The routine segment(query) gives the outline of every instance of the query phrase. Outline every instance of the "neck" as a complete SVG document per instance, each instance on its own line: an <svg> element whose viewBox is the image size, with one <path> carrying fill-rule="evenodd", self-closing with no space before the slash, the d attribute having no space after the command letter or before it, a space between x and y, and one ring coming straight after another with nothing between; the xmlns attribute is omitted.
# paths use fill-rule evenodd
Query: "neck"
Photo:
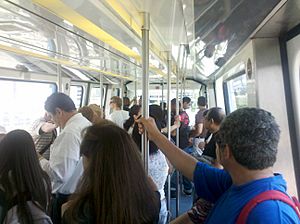
<svg viewBox="0 0 300 224"><path fill-rule="evenodd" d="M121 108L117 107L112 110L117 111L121 110Z"/></svg>
<svg viewBox="0 0 300 224"><path fill-rule="evenodd" d="M62 126L61 128L63 129L66 125L66 124L69 120L69 119L75 115L76 114L78 113L75 111L71 112L68 112L65 116L65 121Z"/></svg>
<svg viewBox="0 0 300 224"><path fill-rule="evenodd" d="M230 174L234 185L238 185L236 186L242 185L255 180L266 178L274 176L272 167L267 168L262 170L249 170L241 166L238 168L232 169L232 171L230 171Z"/></svg>

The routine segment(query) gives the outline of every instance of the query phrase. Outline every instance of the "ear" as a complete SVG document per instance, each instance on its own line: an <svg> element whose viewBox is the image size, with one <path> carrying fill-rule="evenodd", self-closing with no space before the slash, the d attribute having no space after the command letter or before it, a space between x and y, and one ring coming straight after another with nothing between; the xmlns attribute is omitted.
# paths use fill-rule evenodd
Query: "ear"
<svg viewBox="0 0 300 224"><path fill-rule="evenodd" d="M55 114L57 115L61 115L63 111L59 108L57 108L59 107L55 108Z"/></svg>

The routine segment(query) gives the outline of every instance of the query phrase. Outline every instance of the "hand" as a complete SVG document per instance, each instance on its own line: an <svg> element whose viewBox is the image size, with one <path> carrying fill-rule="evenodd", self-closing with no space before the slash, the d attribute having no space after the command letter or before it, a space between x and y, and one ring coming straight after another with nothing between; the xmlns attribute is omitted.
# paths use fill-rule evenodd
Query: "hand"
<svg viewBox="0 0 300 224"><path fill-rule="evenodd" d="M148 135L149 140L155 141L154 140L160 135L162 134L160 132L156 125L155 120L151 117L150 117L147 119L143 117L140 118L135 121L138 123L139 133L142 134L144 134L146 130Z"/></svg>
<svg viewBox="0 0 300 224"><path fill-rule="evenodd" d="M45 123L41 126L41 130L46 133L48 133L52 131L57 128L57 125L53 123L47 122Z"/></svg>
<svg viewBox="0 0 300 224"><path fill-rule="evenodd" d="M175 116L174 126L175 124L178 129L181 125L181 122L180 117L178 114L177 116Z"/></svg>

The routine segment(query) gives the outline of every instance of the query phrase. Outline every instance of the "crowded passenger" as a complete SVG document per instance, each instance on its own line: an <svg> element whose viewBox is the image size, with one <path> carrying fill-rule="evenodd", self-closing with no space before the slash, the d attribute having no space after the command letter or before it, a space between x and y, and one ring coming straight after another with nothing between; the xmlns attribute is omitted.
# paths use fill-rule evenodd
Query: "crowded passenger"
<svg viewBox="0 0 300 224"><path fill-rule="evenodd" d="M102 109L101 107L100 109L100 106L96 104L89 104L91 105L87 105L93 110L94 114L94 123L96 123L100 121L105 118L104 113Z"/></svg>
<svg viewBox="0 0 300 224"><path fill-rule="evenodd" d="M50 117L49 114L45 113L44 116L35 121L31 129L30 133L34 141L37 152L42 155L45 159L49 160L50 156L50 147L52 143L53 143L57 136L57 130L56 132L57 125L52 122Z"/></svg>
<svg viewBox="0 0 300 224"><path fill-rule="evenodd" d="M36 152L33 140L30 134L23 130L14 130L5 135L5 136L0 143L0 223L9 224L9 223L40 224L48 224L52 223L50 217L46 214L49 210L49 206L51 194L51 184L48 175L41 168Z"/></svg>
<svg viewBox="0 0 300 224"><path fill-rule="evenodd" d="M130 108L129 113L129 117L125 122L123 126L126 131L131 135L132 135L134 128L136 125L135 120L135 116L139 116L141 112L141 106L137 105L134 105ZM139 131L135 132L138 133L138 132ZM137 128L136 129L137 131Z"/></svg>
<svg viewBox="0 0 300 224"><path fill-rule="evenodd" d="M54 223L60 223L61 215L61 211L60 209L61 205L67 201L69 196L75 191L78 181L80 178L83 171L82 162L80 158L80 145L82 138L81 131L92 124L79 113L76 110L74 103L70 97L63 93L54 93L48 97L45 103L45 109L55 124L62 129L62 131L52 144L50 151L50 159L48 161L39 155L42 168L47 172L51 180L52 188L52 193L54 197L51 217Z"/></svg>
<svg viewBox="0 0 300 224"><path fill-rule="evenodd" d="M218 169L201 162L197 162L197 160L176 147L165 138L156 127L154 120L142 118L139 121L140 132L147 130L148 137L157 145L175 167L187 177L191 180L193 179L197 193L200 197L214 204L213 208L206 219L206 223L235 223L242 217L239 217L244 206L255 197L269 190L273 190L286 194L287 187L282 175L273 172L273 166L276 160L277 149L280 134L280 130L273 116L268 112L264 110L256 108L243 108L235 111L228 115L221 124L216 141L217 145L216 153L218 162L224 167L224 170ZM291 206L282 201L270 199L257 204L246 214L244 214L245 223L299 223L299 212Z"/></svg>
<svg viewBox="0 0 300 224"><path fill-rule="evenodd" d="M78 113L81 113L83 116L84 117L92 123L95 123L95 114L93 110L88 106L84 106L78 109Z"/></svg>
<svg viewBox="0 0 300 224"><path fill-rule="evenodd" d="M141 156L137 147L126 131L109 121L104 121L87 128L81 146L80 152L83 157L83 162L85 170L74 198L62 207L66 210L63 216L64 223L121 223L125 224L138 223L157 223L159 212L159 194L156 187L151 178L148 178L142 164Z"/></svg>
<svg viewBox="0 0 300 224"><path fill-rule="evenodd" d="M110 120L120 127L123 128L123 126L125 122L129 117L129 115L128 111L125 111L121 109L122 105L122 100L120 97L116 96L115 96L110 99L110 108L112 109L112 113L110 114L109 119Z"/></svg>
<svg viewBox="0 0 300 224"><path fill-rule="evenodd" d="M123 110L125 111L129 111L130 109L130 105L131 103L129 98L127 97L123 97Z"/></svg>
<svg viewBox="0 0 300 224"><path fill-rule="evenodd" d="M200 96L199 98L198 96L197 104L199 108L199 110L196 115L195 118L195 124L193 132L195 139L194 143L196 148L197 146L198 148L199 143L204 142L207 131L206 130L204 127L204 118L203 114L207 109L207 101L205 97L204 96Z"/></svg>

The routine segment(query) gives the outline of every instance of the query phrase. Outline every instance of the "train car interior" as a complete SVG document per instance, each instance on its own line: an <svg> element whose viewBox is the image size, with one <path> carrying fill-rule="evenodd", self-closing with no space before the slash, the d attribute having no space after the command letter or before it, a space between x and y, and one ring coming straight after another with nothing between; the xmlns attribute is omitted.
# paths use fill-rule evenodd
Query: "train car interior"
<svg viewBox="0 0 300 224"><path fill-rule="evenodd" d="M281 136L279 143L277 160L274 170L283 174L287 182L288 194L300 196L300 33L300 0L130 0L1 0L0 6L0 124L7 132L17 129L29 130L35 120L45 114L44 103L48 96L55 92L63 92L71 97L77 109L90 104L100 105L106 117L111 113L110 100L112 96L127 97L135 103L141 99L146 105L167 103L168 109L172 98L181 99L185 96L191 98L191 107L185 111L189 114L191 127L195 122L195 116L198 110L197 97L206 96L209 107L222 107L227 114L244 107L259 107L271 112L280 126ZM192 197L180 192L168 204L172 220L192 207Z"/></svg>

